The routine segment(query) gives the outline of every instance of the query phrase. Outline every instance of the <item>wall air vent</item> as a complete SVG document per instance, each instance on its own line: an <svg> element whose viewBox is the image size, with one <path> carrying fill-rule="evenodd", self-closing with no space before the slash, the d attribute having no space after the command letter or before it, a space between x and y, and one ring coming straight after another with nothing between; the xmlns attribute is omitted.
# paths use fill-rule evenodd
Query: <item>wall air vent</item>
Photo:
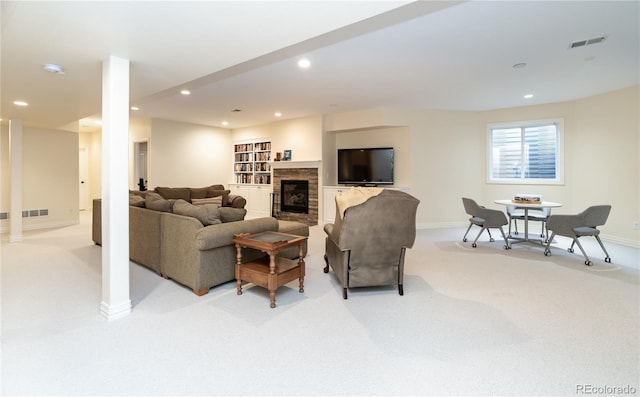
<svg viewBox="0 0 640 397"><path fill-rule="evenodd" d="M595 38L584 40L578 41L571 43L569 47L570 49L575 48L582 47L587 45L596 44L601 42L605 40L605 36L601 36Z"/></svg>

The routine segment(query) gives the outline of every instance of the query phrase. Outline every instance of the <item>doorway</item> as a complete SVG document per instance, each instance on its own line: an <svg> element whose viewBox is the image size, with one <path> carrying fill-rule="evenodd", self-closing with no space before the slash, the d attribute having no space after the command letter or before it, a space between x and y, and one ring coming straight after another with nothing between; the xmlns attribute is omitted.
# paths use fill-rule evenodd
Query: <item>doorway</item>
<svg viewBox="0 0 640 397"><path fill-rule="evenodd" d="M134 182L140 191L145 191L148 187L148 143L145 139L145 141L134 142Z"/></svg>
<svg viewBox="0 0 640 397"><path fill-rule="evenodd" d="M89 190L88 174L89 160L88 149L85 147L80 147L79 150L79 210L82 211L86 210L88 204Z"/></svg>

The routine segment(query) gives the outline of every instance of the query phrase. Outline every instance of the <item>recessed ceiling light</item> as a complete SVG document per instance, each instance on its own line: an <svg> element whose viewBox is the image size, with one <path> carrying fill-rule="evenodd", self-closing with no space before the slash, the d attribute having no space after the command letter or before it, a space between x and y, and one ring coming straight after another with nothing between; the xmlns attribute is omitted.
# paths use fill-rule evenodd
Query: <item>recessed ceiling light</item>
<svg viewBox="0 0 640 397"><path fill-rule="evenodd" d="M13 101L14 105L19 106L28 106L28 103L24 101L22 101L16 100L18 101Z"/></svg>
<svg viewBox="0 0 640 397"><path fill-rule="evenodd" d="M535 96L532 94L527 94L523 96L525 97L523 98L528 99L532 98Z"/></svg>
<svg viewBox="0 0 640 397"><path fill-rule="evenodd" d="M131 106L131 107L130 109L135 111L139 110L139 107L135 106Z"/></svg>
<svg viewBox="0 0 640 397"><path fill-rule="evenodd" d="M180 94L181 92L181 94L187 96L185 95L190 95L191 93L190 91L185 89L186 90L181 90Z"/></svg>
<svg viewBox="0 0 640 397"><path fill-rule="evenodd" d="M282 115L282 113L280 112L276 112L275 115L275 117L281 117Z"/></svg>
<svg viewBox="0 0 640 397"><path fill-rule="evenodd" d="M64 74L64 70L62 66L55 64L44 64L43 66L43 70L44 70L51 73L63 75Z"/></svg>
<svg viewBox="0 0 640 397"><path fill-rule="evenodd" d="M229 122L227 121L222 121L222 123L221 124L225 126L228 126L229 124Z"/></svg>
<svg viewBox="0 0 640 397"><path fill-rule="evenodd" d="M309 68L311 64L311 63L308 59L304 58L298 61L298 66L301 68Z"/></svg>

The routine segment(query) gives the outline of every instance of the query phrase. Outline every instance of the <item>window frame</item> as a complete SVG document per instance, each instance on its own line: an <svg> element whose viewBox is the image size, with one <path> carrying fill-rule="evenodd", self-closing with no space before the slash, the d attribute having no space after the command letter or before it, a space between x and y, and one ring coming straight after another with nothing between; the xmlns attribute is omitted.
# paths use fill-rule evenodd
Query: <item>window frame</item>
<svg viewBox="0 0 640 397"><path fill-rule="evenodd" d="M486 137L486 183L491 184L533 185L564 185L564 118L549 119L495 123L487 124ZM493 129L524 128L540 126L554 124L556 125L556 178L528 178L524 177L518 178L494 178L492 175L493 151L493 138L492 133Z"/></svg>

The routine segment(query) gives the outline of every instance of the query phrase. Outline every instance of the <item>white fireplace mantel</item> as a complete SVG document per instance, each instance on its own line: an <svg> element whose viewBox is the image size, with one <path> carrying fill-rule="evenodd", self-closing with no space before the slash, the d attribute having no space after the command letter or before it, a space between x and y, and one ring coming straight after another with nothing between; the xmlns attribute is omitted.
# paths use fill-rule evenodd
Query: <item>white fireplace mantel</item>
<svg viewBox="0 0 640 397"><path fill-rule="evenodd" d="M321 160L314 161L273 161L269 163L272 169L280 168L278 169L287 168L319 168L320 166Z"/></svg>

